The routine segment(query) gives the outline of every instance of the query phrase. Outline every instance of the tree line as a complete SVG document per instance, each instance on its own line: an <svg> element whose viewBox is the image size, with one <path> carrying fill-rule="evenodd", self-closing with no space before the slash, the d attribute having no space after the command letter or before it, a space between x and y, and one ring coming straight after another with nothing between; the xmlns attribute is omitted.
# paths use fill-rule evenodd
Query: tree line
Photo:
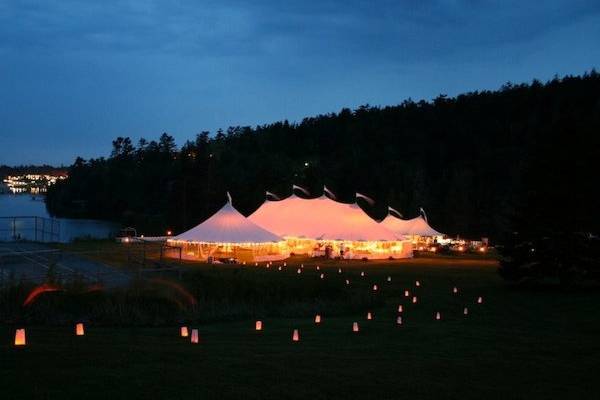
<svg viewBox="0 0 600 400"><path fill-rule="evenodd" d="M157 140L142 139L134 144L128 136L115 139L110 157L85 160L78 157L69 169L69 178L51 187L47 199L48 210L55 215L115 220L149 234L161 234L168 229L178 232L190 228L212 214L226 202L226 190L231 193L235 207L247 216L264 201L266 189L283 197L291 193L292 183L303 186L316 196L322 194L324 184L343 201L354 201L355 191L376 199L375 206L358 202L374 218L384 218L388 205L402 211L407 218L416 216L420 207L424 208L433 227L450 235L474 238L487 237L497 240L515 231L538 235L554 232L598 232L599 214L594 199L597 190L600 122L600 75L594 70L583 75L556 78L544 83L536 80L527 84L505 84L499 90L470 92L453 97L441 95L431 101L404 100L400 105L381 107L366 106L307 118L297 123L283 121L254 127L238 126L211 133L204 130L178 148L172 136L164 132Z"/></svg>

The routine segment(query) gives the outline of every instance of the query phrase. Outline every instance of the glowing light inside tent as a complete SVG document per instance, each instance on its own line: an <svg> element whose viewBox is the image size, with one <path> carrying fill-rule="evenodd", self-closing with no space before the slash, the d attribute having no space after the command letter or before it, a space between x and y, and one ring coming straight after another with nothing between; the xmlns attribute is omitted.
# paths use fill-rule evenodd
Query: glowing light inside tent
<svg viewBox="0 0 600 400"><path fill-rule="evenodd" d="M199 342L199 338L198 329L192 329L191 332L191 343L196 344L200 343Z"/></svg>
<svg viewBox="0 0 600 400"><path fill-rule="evenodd" d="M483 246L479 248L479 251L483 253L484 252L486 252L486 247Z"/></svg>
<svg viewBox="0 0 600 400"><path fill-rule="evenodd" d="M26 334L25 329L16 329L14 343L15 346L25 346L26 344Z"/></svg>
<svg viewBox="0 0 600 400"><path fill-rule="evenodd" d="M321 315L317 314L316 316L315 314L315 318L314 320L315 324L320 324L321 322Z"/></svg>
<svg viewBox="0 0 600 400"><path fill-rule="evenodd" d="M353 324L352 331L355 332L359 332L359 326L358 322L353 322Z"/></svg>
<svg viewBox="0 0 600 400"><path fill-rule="evenodd" d="M464 246L460 245L462 246L458 246L458 251L463 252L465 250Z"/></svg>
<svg viewBox="0 0 600 400"><path fill-rule="evenodd" d="M258 320L255 323L255 330L258 331L262 331L263 328L262 321Z"/></svg>
<svg viewBox="0 0 600 400"><path fill-rule="evenodd" d="M171 230L167 230L166 232L167 236L171 236L172 235L172 231Z"/></svg>
<svg viewBox="0 0 600 400"><path fill-rule="evenodd" d="M75 332L76 336L84 336L85 332L84 331L84 324L82 323L77 323L75 327Z"/></svg>
<svg viewBox="0 0 600 400"><path fill-rule="evenodd" d="M373 313L369 312L367 314L367 320L372 320L373 318L372 314Z"/></svg>
<svg viewBox="0 0 600 400"><path fill-rule="evenodd" d="M280 265L278 268L278 271L281 271L282 269L282 268Z"/></svg>
<svg viewBox="0 0 600 400"><path fill-rule="evenodd" d="M180 329L180 336L186 338L189 336L188 326L181 326Z"/></svg>
<svg viewBox="0 0 600 400"><path fill-rule="evenodd" d="M437 247L431 246L433 247L430 247L429 251L430 249L430 253L431 252L435 253L437 251Z"/></svg>
<svg viewBox="0 0 600 400"><path fill-rule="evenodd" d="M300 340L299 333L298 329L294 329L292 337L292 341L294 342L298 342Z"/></svg>

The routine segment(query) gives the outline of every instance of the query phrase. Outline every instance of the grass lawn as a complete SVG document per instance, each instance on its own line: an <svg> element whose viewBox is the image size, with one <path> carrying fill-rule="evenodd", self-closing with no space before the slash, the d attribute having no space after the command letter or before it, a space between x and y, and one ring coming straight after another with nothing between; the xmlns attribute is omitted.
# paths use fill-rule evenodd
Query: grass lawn
<svg viewBox="0 0 600 400"><path fill-rule="evenodd" d="M116 327L87 325L86 337L74 337L72 326L27 326L28 345L23 348L12 347L15 325L0 325L0 385L3 398L71 398L94 399L118 398L321 399L373 398L414 399L456 398L465 399L501 399L598 398L597 367L600 350L600 321L597 310L600 305L600 294L597 290L519 289L509 286L497 276L495 261L480 258L458 259L435 257L401 261L322 263L320 273L315 270L315 260L307 263L303 273L296 274L297 260L289 262L286 270L246 267L245 274L260 274L315 284L321 271L326 273L325 279L343 285L346 277L352 281L352 290L369 290L376 282L384 304L373 311L374 320L366 321L366 311L332 317L323 314L323 323L317 327L311 318L264 318L264 332L254 332L254 319L199 323L201 343L196 346L178 337L179 326L157 327ZM236 267L227 266L220 270L206 266L196 266L216 274L230 274ZM415 306L402 296L405 288L417 294L418 302ZM404 304L403 326L395 325L398 304ZM293 328L300 329L301 341L293 344L291 337ZM361 330L358 334L350 332L353 321L359 322ZM452 295L452 286L458 286L459 295ZM476 304L477 296L483 296L483 305ZM440 311L442 319L436 322L434 314ZM336 274L339 266L343 267L343 275ZM470 315L462 315L466 305ZM363 269L368 276L359 277ZM415 280L422 282L418 289Z"/></svg>

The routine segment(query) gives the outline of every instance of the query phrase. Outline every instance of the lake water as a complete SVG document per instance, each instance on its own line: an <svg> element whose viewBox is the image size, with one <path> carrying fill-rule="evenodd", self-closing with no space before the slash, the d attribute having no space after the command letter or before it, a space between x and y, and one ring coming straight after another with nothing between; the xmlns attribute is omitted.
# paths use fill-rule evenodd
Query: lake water
<svg viewBox="0 0 600 400"><path fill-rule="evenodd" d="M52 224L48 220L20 218L13 223L13 219L0 218L0 241L11 240L14 234L23 239L68 242L76 238L108 238L119 232L120 225L112 222L96 220L56 218ZM51 218L42 197L38 196L33 200L31 195L0 194L0 217L36 217ZM38 229L36 234L36 224Z"/></svg>

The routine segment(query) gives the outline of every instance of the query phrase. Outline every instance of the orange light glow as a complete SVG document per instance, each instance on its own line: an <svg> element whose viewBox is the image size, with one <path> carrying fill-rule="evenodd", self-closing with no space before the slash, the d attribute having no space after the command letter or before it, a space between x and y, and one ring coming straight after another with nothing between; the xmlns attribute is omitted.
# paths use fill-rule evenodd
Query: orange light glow
<svg viewBox="0 0 600 400"><path fill-rule="evenodd" d="M262 325L262 321L259 320L255 322L255 330L258 331L262 331L263 326Z"/></svg>
<svg viewBox="0 0 600 400"><path fill-rule="evenodd" d="M172 231L171 230L167 230L166 232L167 236L171 236L172 235Z"/></svg>
<svg viewBox="0 0 600 400"><path fill-rule="evenodd" d="M300 338L298 329L294 329L292 337L292 341L295 342L299 342Z"/></svg>
<svg viewBox="0 0 600 400"><path fill-rule="evenodd" d="M14 345L17 346L25 346L26 344L26 336L25 329L17 329L15 335Z"/></svg>
<svg viewBox="0 0 600 400"><path fill-rule="evenodd" d="M280 265L278 268L278 271L281 271L282 269L282 268Z"/></svg>
<svg viewBox="0 0 600 400"><path fill-rule="evenodd" d="M430 252L436 253L435 252L437 251L437 247L430 247Z"/></svg>
<svg viewBox="0 0 600 400"><path fill-rule="evenodd" d="M75 332L76 336L84 336L85 333L84 328L84 324L82 323L77 323L75 327Z"/></svg>
<svg viewBox="0 0 600 400"><path fill-rule="evenodd" d="M464 250L464 246L459 246L458 249L458 251L463 252Z"/></svg>
<svg viewBox="0 0 600 400"><path fill-rule="evenodd" d="M359 332L359 326L358 322L353 322L353 324L352 331L355 332Z"/></svg>
<svg viewBox="0 0 600 400"><path fill-rule="evenodd" d="M373 313L369 312L367 314L367 320L372 320L373 318L372 314Z"/></svg>
<svg viewBox="0 0 600 400"><path fill-rule="evenodd" d="M24 307L34 302L38 297L44 293L48 292L52 292L62 290L59 286L52 284L48 283L44 283L34 288L28 295L23 304Z"/></svg>
<svg viewBox="0 0 600 400"><path fill-rule="evenodd" d="M321 315L317 314L315 317L315 321L314 319L315 324L320 324L321 322Z"/></svg>
<svg viewBox="0 0 600 400"><path fill-rule="evenodd" d="M180 327L180 336L186 338L190 335L189 334L188 327L187 326L184 326Z"/></svg>
<svg viewBox="0 0 600 400"><path fill-rule="evenodd" d="M441 316L440 312L437 312L435 315L435 319L437 320L441 320Z"/></svg>
<svg viewBox="0 0 600 400"><path fill-rule="evenodd" d="M485 252L486 251L486 247L483 246L479 248L480 253L481 252Z"/></svg>
<svg viewBox="0 0 600 400"><path fill-rule="evenodd" d="M191 343L194 344L198 344L199 342L199 338L198 329L192 329L191 334Z"/></svg>

